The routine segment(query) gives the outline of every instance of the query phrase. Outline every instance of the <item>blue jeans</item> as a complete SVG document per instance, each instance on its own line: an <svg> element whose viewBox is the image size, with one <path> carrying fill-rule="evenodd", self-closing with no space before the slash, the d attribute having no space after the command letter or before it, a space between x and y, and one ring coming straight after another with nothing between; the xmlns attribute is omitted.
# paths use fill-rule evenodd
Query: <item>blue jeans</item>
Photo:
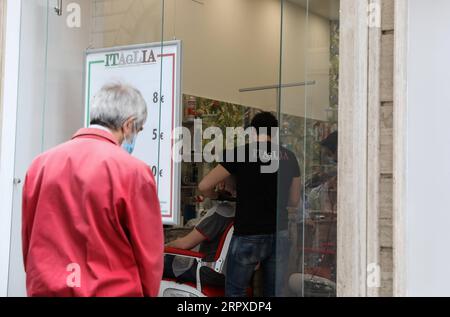
<svg viewBox="0 0 450 317"><path fill-rule="evenodd" d="M225 293L227 297L246 297L248 288L256 267L260 263L263 271L264 287L264 297L275 297L276 261L276 234L270 235L238 236L233 236L230 247L227 259L226 276L226 282Z"/></svg>

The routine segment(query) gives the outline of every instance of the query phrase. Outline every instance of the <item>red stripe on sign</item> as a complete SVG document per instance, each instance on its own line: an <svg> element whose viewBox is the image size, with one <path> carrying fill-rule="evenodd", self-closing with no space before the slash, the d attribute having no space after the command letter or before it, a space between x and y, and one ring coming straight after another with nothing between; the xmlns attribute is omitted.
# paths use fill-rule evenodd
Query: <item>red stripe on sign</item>
<svg viewBox="0 0 450 317"><path fill-rule="evenodd" d="M174 114L175 102L175 75L176 59L176 55L175 53L172 53L168 54L159 54L158 57L172 57L172 65L173 69L172 74L172 124L172 128L171 132L173 132L174 128L174 120L175 112ZM163 218L172 218L173 212L173 203L172 195L173 183L173 166L174 164L172 154L171 157L171 171L170 176L171 174L170 181L170 214L168 215L163 215ZM171 151L173 151L173 139L171 136Z"/></svg>

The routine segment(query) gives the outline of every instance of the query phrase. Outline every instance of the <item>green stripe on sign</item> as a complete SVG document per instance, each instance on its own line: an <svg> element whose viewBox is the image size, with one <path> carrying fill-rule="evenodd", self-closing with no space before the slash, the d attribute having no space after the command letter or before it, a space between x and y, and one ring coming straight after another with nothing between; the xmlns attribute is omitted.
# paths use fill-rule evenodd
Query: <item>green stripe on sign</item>
<svg viewBox="0 0 450 317"><path fill-rule="evenodd" d="M97 64L104 63L106 62L103 60L96 60L98 61L93 61L89 62L88 67L88 87L87 102L86 121L86 127L88 127L90 123L90 111L91 93L91 68L93 64Z"/></svg>

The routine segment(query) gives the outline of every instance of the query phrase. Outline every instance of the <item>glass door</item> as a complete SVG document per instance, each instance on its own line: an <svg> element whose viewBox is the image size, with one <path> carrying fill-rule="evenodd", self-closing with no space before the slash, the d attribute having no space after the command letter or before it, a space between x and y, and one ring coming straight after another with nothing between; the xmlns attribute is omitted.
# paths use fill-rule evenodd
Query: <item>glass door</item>
<svg viewBox="0 0 450 317"><path fill-rule="evenodd" d="M41 153L70 139L77 130L85 126L85 55L87 50L134 44L161 42L163 31L163 20L164 0L83 0L75 2L52 0L24 0L22 4L20 64L18 110L17 116L14 201L12 219L11 252L8 285L8 296L26 296L25 275L23 264L21 236L21 205L22 187L26 172L33 159Z"/></svg>
<svg viewBox="0 0 450 317"><path fill-rule="evenodd" d="M255 114L261 111L270 111L276 114L277 95L276 90L279 78L279 68L280 52L279 48L281 29L280 19L281 15L280 0L212 0L202 1L166 0L164 19L164 41L179 40L183 46L183 77L182 82L183 106L184 112L182 125L194 135L194 118L199 122L200 129L204 132L211 128L218 128L223 137L223 147L226 151L236 145L233 138L227 143L227 128L246 128ZM199 182L219 163L205 161L193 162L194 157L190 162L182 162L181 201L182 224L186 225L190 221L205 215L212 205L211 201L197 198L202 195L197 189ZM167 237L176 235L177 228L167 228ZM206 149L206 145L212 140L202 138L202 147Z"/></svg>
<svg viewBox="0 0 450 317"><path fill-rule="evenodd" d="M337 126L339 67L339 0L284 0L283 4L280 87L279 106L278 110L280 121L280 144L295 155L300 169L300 174L292 168L279 176L279 202L285 203L278 211L278 258L287 260L279 264L277 271L278 291L279 296L300 296L311 297L336 295L336 291L337 165ZM294 204L286 198L287 183L292 184L290 195Z"/></svg>
<svg viewBox="0 0 450 317"><path fill-rule="evenodd" d="M47 40L48 18L48 2L43 0L36 1L23 1L21 16L21 34L20 38L21 46L19 65L19 90L17 116L15 161L15 173L10 252L10 259L8 279L8 296L26 296L25 279L23 264L21 236L21 193L25 172L32 159L42 151L43 110L45 103L45 81L47 70Z"/></svg>
<svg viewBox="0 0 450 317"><path fill-rule="evenodd" d="M280 189L286 187L286 179L279 178L279 201L285 201L287 205L278 210L278 227L277 296L334 296L336 273L336 143L338 94L339 0L82 0L75 2L55 0L24 0L22 5L21 42L15 169L15 182L8 296L26 296L21 239L21 205L22 187L27 169L36 156L70 139L77 130L86 125L85 60L87 50L153 43L180 41L182 46L181 99L183 109L182 126L193 132L195 119L200 120L201 131L217 126L226 135L226 128L247 127L254 115L261 111L271 111L280 121L280 144L294 154L298 169L287 176L290 180L297 179L297 187L291 200ZM166 242L186 231L211 208L211 202L200 198L198 183L215 165L202 159L198 162L182 162L179 192L181 226L165 226ZM261 272L257 270L252 285L255 295L261 295L264 281ZM161 77L158 93L160 97L166 88ZM210 140L202 140L203 147ZM165 73L162 65L161 76ZM156 105L161 107L160 99Z"/></svg>

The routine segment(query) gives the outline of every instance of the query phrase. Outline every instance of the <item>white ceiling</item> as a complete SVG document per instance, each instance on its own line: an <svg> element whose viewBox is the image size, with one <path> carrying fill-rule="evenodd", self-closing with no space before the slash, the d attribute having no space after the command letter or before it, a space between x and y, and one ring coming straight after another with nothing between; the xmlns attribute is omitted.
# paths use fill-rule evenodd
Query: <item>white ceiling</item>
<svg viewBox="0 0 450 317"><path fill-rule="evenodd" d="M305 7L309 6L309 10L311 12L318 15L331 20L339 20L339 8L340 0L287 0L289 1ZM308 4L309 1L309 5Z"/></svg>

